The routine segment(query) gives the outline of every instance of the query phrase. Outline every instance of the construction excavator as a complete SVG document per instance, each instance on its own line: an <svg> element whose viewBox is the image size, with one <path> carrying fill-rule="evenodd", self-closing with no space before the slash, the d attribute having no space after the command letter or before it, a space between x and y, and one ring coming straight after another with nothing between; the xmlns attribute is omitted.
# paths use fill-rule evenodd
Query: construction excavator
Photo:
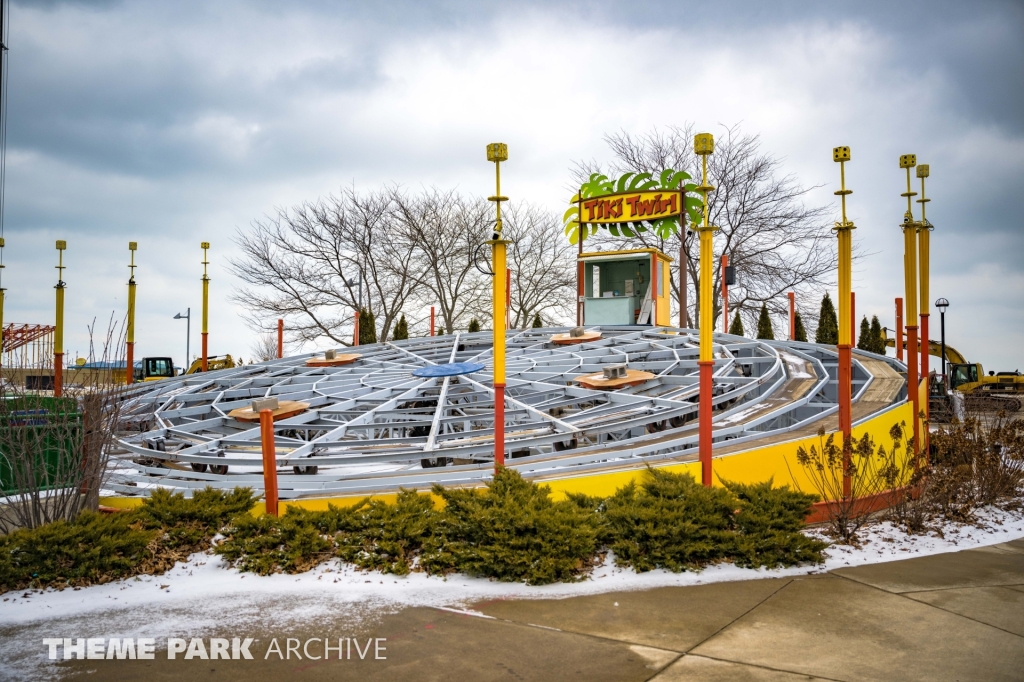
<svg viewBox="0 0 1024 682"><path fill-rule="evenodd" d="M172 358L166 357L145 357L134 369L135 382L148 382L176 376L176 371ZM208 372L223 369L234 368L236 364L230 354L207 357ZM202 372L202 360L198 357L183 374L191 374Z"/></svg>
<svg viewBox="0 0 1024 682"><path fill-rule="evenodd" d="M1019 371L990 372L986 375L981 363L971 363L956 349L946 343L944 348L948 376L936 375L929 388L930 402L933 414L944 412L956 414L954 394L963 395L964 408L974 411L997 411L1018 412L1024 403L1024 375ZM941 343L929 339L929 355L941 358L943 347ZM895 339L889 337L887 328L882 329L886 347L896 348ZM903 344L905 351L907 346L905 338Z"/></svg>

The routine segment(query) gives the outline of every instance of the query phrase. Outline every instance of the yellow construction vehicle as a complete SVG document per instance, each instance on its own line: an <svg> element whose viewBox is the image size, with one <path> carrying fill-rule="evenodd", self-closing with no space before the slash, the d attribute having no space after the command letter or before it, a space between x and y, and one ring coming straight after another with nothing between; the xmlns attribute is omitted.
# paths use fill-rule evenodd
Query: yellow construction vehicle
<svg viewBox="0 0 1024 682"><path fill-rule="evenodd" d="M230 354L216 356L207 357L208 371L214 371L223 369L234 368L236 364ZM202 372L202 359L198 357L184 373L191 374Z"/></svg>
<svg viewBox="0 0 1024 682"><path fill-rule="evenodd" d="M964 356L954 348L946 343L945 352L948 380L940 383L944 389L961 393L966 397L966 408L978 410L1004 410L1010 412L1015 412L1021 410L1024 393L1024 378L1019 371L1007 372L990 372L986 375L981 364L968 362ZM943 345L930 339L929 344L929 355L941 358ZM886 346L895 348L895 340L888 337L887 329L883 328L883 337ZM939 392L946 396L946 390L940 391L933 381L930 393L934 399Z"/></svg>
<svg viewBox="0 0 1024 682"><path fill-rule="evenodd" d="M145 382L158 380L175 376L175 370L172 358L166 357L145 357L134 368L134 380L137 382Z"/></svg>

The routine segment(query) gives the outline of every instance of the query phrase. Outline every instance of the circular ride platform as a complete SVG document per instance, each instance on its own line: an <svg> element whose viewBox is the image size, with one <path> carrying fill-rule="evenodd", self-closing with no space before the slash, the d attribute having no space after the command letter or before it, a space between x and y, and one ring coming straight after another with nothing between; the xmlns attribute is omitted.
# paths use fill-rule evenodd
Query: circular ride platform
<svg viewBox="0 0 1024 682"><path fill-rule="evenodd" d="M259 425L232 418L258 398L271 397L309 405L300 413L279 419L274 424L281 500L393 493L402 487L424 489L437 482L447 485L479 485L493 476L493 403L491 331L359 346L360 362L339 366L309 366L323 352L135 385L127 390L123 411L126 427L112 443L112 470L104 488L120 496L144 496L158 487L187 492L207 486L263 488ZM598 471L641 470L650 464L693 461L698 453L698 332L687 328L593 327L602 339L581 345L559 346L551 335L568 334L569 327L507 331L505 434L507 465L536 480L558 480ZM787 441L800 434L813 435L820 425L834 430L837 356L834 346L784 341L764 341L714 334L713 433L715 455ZM853 368L855 421L880 413L905 399L906 391L895 359L855 352ZM578 377L600 374L610 364L627 366L629 371L645 373L643 383L604 391L577 384ZM216 465L223 474L191 470Z"/></svg>

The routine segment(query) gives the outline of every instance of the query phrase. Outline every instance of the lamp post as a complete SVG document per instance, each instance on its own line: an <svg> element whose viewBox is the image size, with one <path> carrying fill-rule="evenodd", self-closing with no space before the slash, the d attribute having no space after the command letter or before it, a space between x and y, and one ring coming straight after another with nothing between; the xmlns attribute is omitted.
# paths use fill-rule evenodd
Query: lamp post
<svg viewBox="0 0 1024 682"><path fill-rule="evenodd" d="M487 160L495 163L496 179L496 194L487 199L496 203L496 221L492 239L488 242L492 247L493 301L492 317L494 366L493 371L494 405L494 455L495 473L504 466L504 395L506 378L505 373L505 352L506 330L501 322L504 318L506 307L505 297L506 293L505 279L507 274L506 249L508 242L502 238L501 202L509 200L500 193L500 163L508 159L507 145L503 143L487 144Z"/></svg>
<svg viewBox="0 0 1024 682"><path fill-rule="evenodd" d="M178 313L172 318L177 320L186 319L187 326L186 337L186 359L183 368L186 372L190 364L190 308L188 308L185 316Z"/></svg>
<svg viewBox="0 0 1024 682"><path fill-rule="evenodd" d="M919 255L920 332L921 343L920 364L920 376L930 387L929 370L929 352L930 340L929 331L930 233L932 229L926 218L926 205L930 200L925 197L925 180L929 175L929 164L919 164L916 168L916 174L921 182L921 198L917 200L921 207L921 220L917 225L917 231ZM923 452L929 453L930 431L926 428L923 434ZM926 423L930 417L930 401L926 399L921 406Z"/></svg>
<svg viewBox="0 0 1024 682"><path fill-rule="evenodd" d="M708 193L716 189L707 182L707 157L714 152L714 139L711 133L700 133L694 136L694 151L702 159L702 183L696 190L702 193L703 213L703 224L696 228L700 239L699 274L699 421L699 457L701 464L701 479L704 486L712 486L712 421L713 333L713 234L718 228L709 224Z"/></svg>
<svg viewBox="0 0 1024 682"><path fill-rule="evenodd" d="M914 221L912 213L912 199L917 193L912 191L910 169L916 166L916 154L900 155L900 168L906 169L906 179L907 191L900 195L907 197L907 209L901 227L904 233L905 255L905 305L907 341L907 357L908 397L913 407L913 415L914 455L919 451L920 435L919 406L918 314L917 247L916 240L918 223Z"/></svg>
<svg viewBox="0 0 1024 682"><path fill-rule="evenodd" d="M833 193L841 197L842 221L835 223L834 230L838 238L839 334L837 349L839 357L838 378L839 426L843 436L843 455L844 463L843 496L847 498L852 494L851 481L848 473L852 432L852 378L851 351L853 335L853 322L851 285L852 255L852 231L856 226L846 218L846 197L853 192L845 187L845 163L851 159L850 147L846 146L833 148L833 161L840 163L841 179L841 189Z"/></svg>
<svg viewBox="0 0 1024 682"><path fill-rule="evenodd" d="M940 310L940 328L941 360L941 369L944 382L946 382L946 361L945 332L944 317L946 310L949 305L949 301L944 298L939 298L935 303L936 308Z"/></svg>
<svg viewBox="0 0 1024 682"><path fill-rule="evenodd" d="M5 297L5 290L2 286L2 282L0 282L0 362L2 362L3 352L3 320ZM3 265L2 260L2 250L4 246L4 238L0 236L0 274L2 274Z"/></svg>
<svg viewBox="0 0 1024 682"><path fill-rule="evenodd" d="M126 385L134 384L134 375L135 315L136 283L134 279L134 269L138 266L134 265L134 254L137 248L137 243L133 241L128 243L131 258L130 265L130 278L128 282L128 304L126 338Z"/></svg>
<svg viewBox="0 0 1024 682"><path fill-rule="evenodd" d="M64 266L62 260L63 252L66 248L66 240L56 240L56 248L59 253L58 276L58 282L55 287L56 291L56 307L54 339L54 397L62 397L63 339L64 295L66 285L62 278Z"/></svg>
<svg viewBox="0 0 1024 682"><path fill-rule="evenodd" d="M208 250L210 247L210 242L201 242L201 247L204 253L203 258L204 271L202 279L202 283L203 297L201 342L202 352L201 371L208 372L208 296L210 279L207 274L208 258Z"/></svg>

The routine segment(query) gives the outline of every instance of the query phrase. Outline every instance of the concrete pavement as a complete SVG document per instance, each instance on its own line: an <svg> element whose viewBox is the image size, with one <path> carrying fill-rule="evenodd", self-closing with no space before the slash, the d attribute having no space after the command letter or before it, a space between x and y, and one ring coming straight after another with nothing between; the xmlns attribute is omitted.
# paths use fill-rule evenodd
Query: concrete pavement
<svg viewBox="0 0 1024 682"><path fill-rule="evenodd" d="M250 633L260 639L252 648L256 661L169 661L162 655L153 661L72 661L60 665L61 677L111 680L164 679L257 680L605 680L716 680L1024 680L1024 543L1023 539L992 547L833 571L827 574L585 596L556 600L483 601L470 607L483 616L431 608L409 608L358 623L328 614L314 627L307 624ZM329 631L365 638L386 638L386 660L281 660L264 658L271 637L315 638ZM266 611L286 617L287 604L267 605Z"/></svg>

